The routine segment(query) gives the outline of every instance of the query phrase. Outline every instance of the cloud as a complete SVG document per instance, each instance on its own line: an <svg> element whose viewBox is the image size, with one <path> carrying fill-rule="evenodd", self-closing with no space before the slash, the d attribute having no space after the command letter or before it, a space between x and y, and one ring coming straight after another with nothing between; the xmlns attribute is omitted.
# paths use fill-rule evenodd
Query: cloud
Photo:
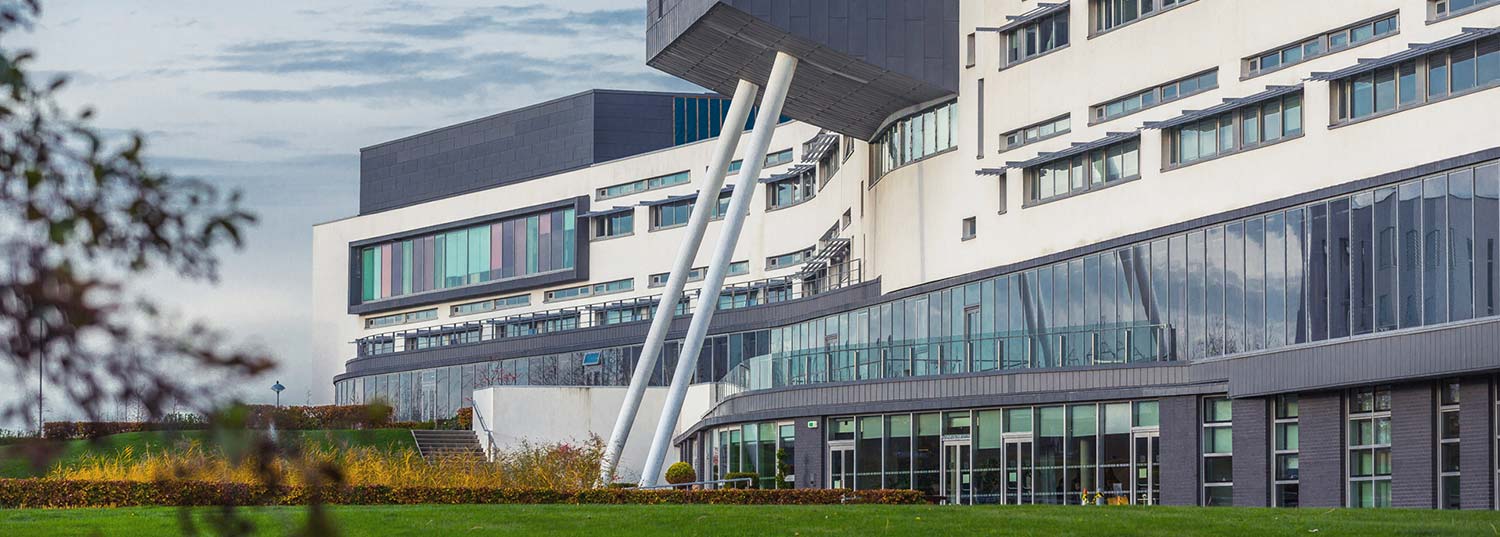
<svg viewBox="0 0 1500 537"><path fill-rule="evenodd" d="M280 74L318 72L376 75L425 70L432 67L453 65L462 56L458 49L432 50L419 50L394 42L303 39L263 41L236 44L225 48L215 59L213 70L223 71Z"/></svg>
<svg viewBox="0 0 1500 537"><path fill-rule="evenodd" d="M643 9L626 9L583 11L554 11L540 5L500 7L469 11L459 16L431 23L386 23L369 28L372 32L387 35L428 39L458 39L477 32L531 35L577 36L589 33L600 33L611 36L634 33L644 25L645 14Z"/></svg>

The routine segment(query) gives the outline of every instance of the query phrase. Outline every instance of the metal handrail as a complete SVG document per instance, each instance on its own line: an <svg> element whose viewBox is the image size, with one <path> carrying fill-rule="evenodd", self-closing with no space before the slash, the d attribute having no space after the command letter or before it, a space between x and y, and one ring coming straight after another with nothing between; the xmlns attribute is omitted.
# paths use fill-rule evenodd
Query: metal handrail
<svg viewBox="0 0 1500 537"><path fill-rule="evenodd" d="M714 485L726 483L744 483L748 486L753 484L754 478L744 477L743 478L723 479L717 480L697 481L688 483L657 485L638 487L634 487L638 490L675 489L686 487L702 485Z"/></svg>
<svg viewBox="0 0 1500 537"><path fill-rule="evenodd" d="M478 405L474 404L471 399L470 409L471 408L475 419L485 433L487 441L486 457L490 462L494 462L494 452L496 443L491 430L488 426L483 417Z"/></svg>
<svg viewBox="0 0 1500 537"><path fill-rule="evenodd" d="M518 313L374 334L354 340L358 358L501 339L553 333L596 327L649 321L662 296L654 295L586 304L549 310ZM862 262L856 258L828 266L820 277L804 278L792 275L768 278L724 286L720 294L717 310L737 309L798 300L862 283ZM691 315L700 298L698 288L685 292L675 316Z"/></svg>

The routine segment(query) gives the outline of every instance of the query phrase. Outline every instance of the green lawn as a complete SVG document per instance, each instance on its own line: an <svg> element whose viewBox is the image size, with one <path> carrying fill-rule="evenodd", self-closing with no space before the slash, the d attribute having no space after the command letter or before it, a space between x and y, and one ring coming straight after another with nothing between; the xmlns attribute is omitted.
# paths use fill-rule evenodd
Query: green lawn
<svg viewBox="0 0 1500 537"><path fill-rule="evenodd" d="M342 536L409 535L665 535L741 535L761 537L774 535L941 536L993 535L1080 536L1172 536L1193 535L1238 537L1247 535L1296 536L1500 536L1500 513L1400 510L1177 508L1024 506L1020 507L880 506L711 506L700 505L606 506L425 505L421 506L332 506L333 521ZM51 535L180 535L179 510L172 508L134 508L128 509L0 510L0 533L10 537ZM261 535L287 535L301 527L305 508L261 508L245 510ZM210 511L199 510L193 514L201 522Z"/></svg>
<svg viewBox="0 0 1500 537"><path fill-rule="evenodd" d="M47 470L57 464L65 464L76 461L87 454L112 455L128 447L136 454L164 449L185 441L197 440L205 445L216 445L226 440L210 431L153 432L123 433L100 438L96 441L76 440L50 443L56 458L51 464L41 468L35 467L31 458L22 455L18 445L0 446L0 477L9 478L39 477L46 474ZM415 448L410 431L405 429L378 429L374 430L331 430L279 431L276 436L279 442L306 442L322 445L369 446L390 450ZM243 442L243 438L232 438L231 440Z"/></svg>

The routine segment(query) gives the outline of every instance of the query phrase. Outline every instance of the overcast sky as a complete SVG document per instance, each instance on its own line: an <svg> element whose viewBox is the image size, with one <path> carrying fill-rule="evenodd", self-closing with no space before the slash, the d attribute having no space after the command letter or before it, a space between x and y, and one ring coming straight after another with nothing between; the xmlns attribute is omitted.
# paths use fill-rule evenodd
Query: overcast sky
<svg viewBox="0 0 1500 537"><path fill-rule="evenodd" d="M162 169L241 189L262 222L248 234L248 249L225 256L221 284L211 287L153 281L145 287L183 316L211 319L245 344L268 347L282 364L280 370L245 392L250 401L270 401L272 379L287 385L283 401L331 403L331 379L349 356L311 356L313 334L310 328L311 226L357 213L359 147L593 88L676 90L697 89L644 66L644 3L637 0L471 1L292 1L44 0L43 15L32 31L3 45L36 50L38 69L70 75L64 104L95 106L100 127L120 131L139 130L148 137L148 158Z"/></svg>

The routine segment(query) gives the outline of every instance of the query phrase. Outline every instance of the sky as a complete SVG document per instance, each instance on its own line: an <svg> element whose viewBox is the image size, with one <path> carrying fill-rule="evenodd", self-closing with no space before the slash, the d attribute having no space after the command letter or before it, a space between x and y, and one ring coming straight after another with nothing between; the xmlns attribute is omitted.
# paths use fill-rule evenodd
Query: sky
<svg viewBox="0 0 1500 537"><path fill-rule="evenodd" d="M261 222L246 234L246 248L225 253L217 285L181 283L165 273L142 278L137 287L185 319L204 319L229 332L235 345L268 350L281 364L275 372L237 388L248 402L270 402L272 381L284 384L283 403L332 403L331 378L349 356L313 356L311 328L311 226L357 214L359 148L592 88L697 91L696 87L644 66L644 3L637 0L462 1L170 0L44 0L42 15L30 32L8 37L0 46L34 50L38 72L70 77L62 98L65 107L94 106L99 127L111 133L140 132L147 137L147 161L165 171L240 190Z"/></svg>

